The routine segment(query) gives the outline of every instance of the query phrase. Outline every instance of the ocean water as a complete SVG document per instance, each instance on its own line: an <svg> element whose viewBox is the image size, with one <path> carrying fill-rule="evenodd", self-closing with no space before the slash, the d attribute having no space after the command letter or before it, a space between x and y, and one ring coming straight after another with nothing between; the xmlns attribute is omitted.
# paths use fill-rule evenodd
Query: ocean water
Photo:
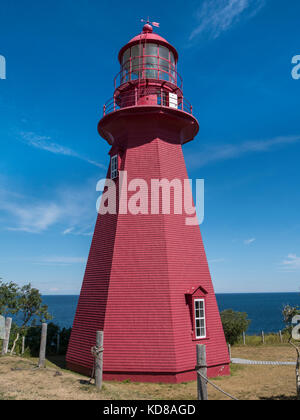
<svg viewBox="0 0 300 420"><path fill-rule="evenodd" d="M283 307L288 304L292 306L300 306L300 293L247 293L243 294L216 294L220 312L226 309L233 309L233 310L247 313L251 323L247 331L248 335L260 334L262 330L266 333L277 332L285 327L283 320L282 313Z"/></svg>
<svg viewBox="0 0 300 420"><path fill-rule="evenodd" d="M260 334L262 330L266 333L277 332L285 327L282 318L282 309L287 304L294 306L300 306L300 293L246 293L244 294L216 294L220 312L226 309L233 309L233 310L247 313L251 323L247 333L251 335L256 334ZM75 295L61 296L63 295L44 295L43 302L48 305L49 311L53 316L53 322L63 327L70 327L72 326L78 300L79 296Z"/></svg>

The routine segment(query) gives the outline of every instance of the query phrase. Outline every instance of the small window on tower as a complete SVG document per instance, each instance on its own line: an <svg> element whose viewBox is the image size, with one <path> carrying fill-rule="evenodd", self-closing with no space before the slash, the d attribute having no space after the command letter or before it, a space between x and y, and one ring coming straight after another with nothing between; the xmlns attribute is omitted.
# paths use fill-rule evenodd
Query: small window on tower
<svg viewBox="0 0 300 420"><path fill-rule="evenodd" d="M114 179L118 177L118 155L115 155L111 157L111 179Z"/></svg>
<svg viewBox="0 0 300 420"><path fill-rule="evenodd" d="M205 309L205 303L204 299L195 299L194 302L194 307L195 327L195 337L198 339L202 338L206 338L206 330Z"/></svg>

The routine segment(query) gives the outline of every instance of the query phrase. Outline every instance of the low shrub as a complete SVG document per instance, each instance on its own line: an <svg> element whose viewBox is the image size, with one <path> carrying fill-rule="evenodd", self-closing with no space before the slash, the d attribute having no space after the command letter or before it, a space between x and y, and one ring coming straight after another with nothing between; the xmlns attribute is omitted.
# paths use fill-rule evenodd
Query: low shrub
<svg viewBox="0 0 300 420"><path fill-rule="evenodd" d="M243 332L247 331L251 321L247 319L248 315L245 313L233 311L232 309L228 309L221 312L221 319L225 336L227 343L232 345L238 342L240 337Z"/></svg>
<svg viewBox="0 0 300 420"><path fill-rule="evenodd" d="M22 337L25 336L25 355L36 357L39 355L41 332L41 325L34 325L27 328L23 330L19 328L17 324L13 322L11 329L9 345L9 349L12 349L14 341L19 333L19 338L15 346L14 353L21 354L22 350ZM51 322L47 326L47 340L46 355L52 355L57 354L64 355L66 354L71 332L71 328L61 328L57 325ZM59 353L57 353L57 339L58 333L60 342L59 349ZM2 349L2 340L0 340L0 349Z"/></svg>

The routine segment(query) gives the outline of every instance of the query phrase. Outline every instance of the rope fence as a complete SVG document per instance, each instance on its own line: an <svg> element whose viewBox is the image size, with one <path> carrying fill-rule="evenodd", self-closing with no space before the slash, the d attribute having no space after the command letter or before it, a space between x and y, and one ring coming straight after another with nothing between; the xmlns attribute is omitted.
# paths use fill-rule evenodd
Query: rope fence
<svg viewBox="0 0 300 420"><path fill-rule="evenodd" d="M210 384L212 386L217 390L233 400L234 400L238 401L239 400L235 397L226 392L218 386L211 381L204 375L198 370L197 369L197 374L201 376L201 377L205 382Z"/></svg>

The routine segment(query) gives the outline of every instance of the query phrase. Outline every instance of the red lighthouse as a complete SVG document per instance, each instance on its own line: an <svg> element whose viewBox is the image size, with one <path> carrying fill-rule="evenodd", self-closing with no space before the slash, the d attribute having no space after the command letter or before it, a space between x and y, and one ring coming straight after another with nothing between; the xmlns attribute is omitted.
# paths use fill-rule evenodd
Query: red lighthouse
<svg viewBox="0 0 300 420"><path fill-rule="evenodd" d="M119 55L121 70L115 80L114 96L104 107L103 117L98 124L99 134L111 145L108 178L112 178L118 190L116 212L98 215L67 354L68 368L90 375L93 365L91 348L95 343L96 330L104 330L104 379L168 382L177 382L195 379L196 343L206 344L208 376L224 375L229 373L229 358L199 226L186 224L186 214L174 210L174 196L170 199L171 213L165 212L160 202L158 212L142 211L133 214L121 208L119 198L126 190L119 174L126 173L128 183L136 179L143 179L149 186L153 180L179 180L183 183L188 179L181 146L195 137L199 128L197 120L192 114L192 107L183 96L182 81L177 71L178 54L174 47L153 31L149 23L144 26L142 33L134 38L121 49ZM130 188L126 193L129 199L133 192Z"/></svg>

